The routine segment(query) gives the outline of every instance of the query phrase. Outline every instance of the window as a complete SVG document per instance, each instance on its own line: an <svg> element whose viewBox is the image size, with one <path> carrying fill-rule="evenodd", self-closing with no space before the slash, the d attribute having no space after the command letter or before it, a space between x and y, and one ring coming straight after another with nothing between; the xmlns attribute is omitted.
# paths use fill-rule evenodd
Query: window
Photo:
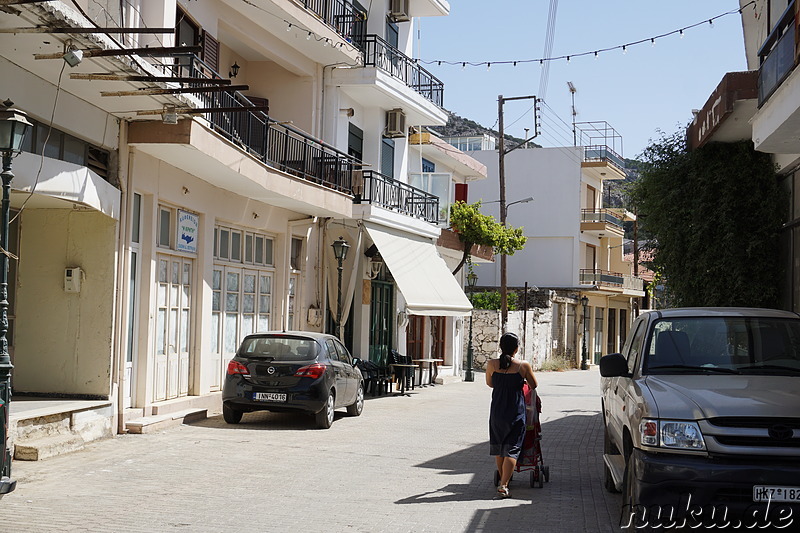
<svg viewBox="0 0 800 533"><path fill-rule="evenodd" d="M140 243L141 215L141 195L135 193L133 197L132 230L131 235L131 239L133 243Z"/></svg>
<svg viewBox="0 0 800 533"><path fill-rule="evenodd" d="M87 167L104 179L108 181L108 167L110 152L90 144L58 129L34 120L28 117L33 126L26 135L23 141L22 151L41 155L44 151L44 156ZM47 138L47 148L43 148Z"/></svg>
<svg viewBox="0 0 800 533"><path fill-rule="evenodd" d="M348 155L360 161L363 159L363 130L351 123L349 124L348 145Z"/></svg>
<svg viewBox="0 0 800 533"><path fill-rule="evenodd" d="M627 357L628 367L628 371L632 373L634 371L637 359L642 347L646 330L646 320L642 319L635 324L636 328L634 334L631 338L630 342L626 344L623 353Z"/></svg>
<svg viewBox="0 0 800 533"><path fill-rule="evenodd" d="M173 226L173 216L174 210L163 206L159 206L158 225L158 231L157 246L167 248L171 248L171 237L173 232L171 230Z"/></svg>
<svg viewBox="0 0 800 533"><path fill-rule="evenodd" d="M595 324L594 361L595 364L599 363L599 359L603 355L604 323L604 317L605 309L597 306L594 310L595 314Z"/></svg>
<svg viewBox="0 0 800 533"><path fill-rule="evenodd" d="M291 243L291 250L290 265L291 269L296 270L301 270L302 259L303 241L304 240L296 238L292 238Z"/></svg>
<svg viewBox="0 0 800 533"><path fill-rule="evenodd" d="M214 231L214 258L232 262L263 266L273 266L273 239L265 235L243 231L238 229L222 226L217 226Z"/></svg>
<svg viewBox="0 0 800 533"><path fill-rule="evenodd" d="M422 172L425 173L430 173L435 172L435 163L432 162L424 158L423 157L421 161L422 167Z"/></svg>
<svg viewBox="0 0 800 533"><path fill-rule="evenodd" d="M392 139L383 138L381 148L381 173L385 176L394 179L394 162L395 144Z"/></svg>

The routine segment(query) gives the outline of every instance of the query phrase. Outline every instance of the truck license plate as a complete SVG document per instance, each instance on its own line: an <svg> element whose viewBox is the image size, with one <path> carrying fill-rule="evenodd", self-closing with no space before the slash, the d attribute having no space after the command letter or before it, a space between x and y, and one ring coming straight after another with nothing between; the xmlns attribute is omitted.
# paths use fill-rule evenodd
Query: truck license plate
<svg viewBox="0 0 800 533"><path fill-rule="evenodd" d="M767 486L759 485L753 487L753 502L765 502L769 501L776 502L796 502L800 501L800 487L780 486Z"/></svg>
<svg viewBox="0 0 800 533"><path fill-rule="evenodd" d="M284 393L273 393L255 392L253 398L255 401L278 402L285 402L287 399L287 395Z"/></svg>

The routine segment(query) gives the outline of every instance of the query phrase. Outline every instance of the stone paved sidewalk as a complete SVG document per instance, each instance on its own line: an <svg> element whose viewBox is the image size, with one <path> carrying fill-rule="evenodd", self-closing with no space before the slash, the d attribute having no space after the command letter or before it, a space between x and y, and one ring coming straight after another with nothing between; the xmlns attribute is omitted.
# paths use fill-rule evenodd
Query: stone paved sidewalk
<svg viewBox="0 0 800 533"><path fill-rule="evenodd" d="M239 426L229 426L219 417L153 434L126 435L88 446L85 450L35 463L15 462L12 468L18 489L0 502L0 532L261 532L306 530L345 532L603 532L618 531L620 497L605 492L602 485L602 429L599 394L599 373L595 370L538 374L542 403L543 456L550 469L550 481L542 489L529 487L528 472L517 474L510 486L514 498L497 500L493 483L493 460L488 454L487 421L490 391L480 373L473 382L415 389L410 397L383 397L367 400L363 415L353 419L339 412L331 430L316 430L310 418L268 413L247 413Z"/></svg>

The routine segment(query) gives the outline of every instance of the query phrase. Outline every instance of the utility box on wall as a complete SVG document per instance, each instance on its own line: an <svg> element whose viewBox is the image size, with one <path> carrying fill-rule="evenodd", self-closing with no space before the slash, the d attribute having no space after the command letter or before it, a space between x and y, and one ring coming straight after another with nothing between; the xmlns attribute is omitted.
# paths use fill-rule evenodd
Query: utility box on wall
<svg viewBox="0 0 800 533"><path fill-rule="evenodd" d="M78 267L69 267L65 269L64 284L64 288L65 292L74 293L79 293L81 289L82 268Z"/></svg>

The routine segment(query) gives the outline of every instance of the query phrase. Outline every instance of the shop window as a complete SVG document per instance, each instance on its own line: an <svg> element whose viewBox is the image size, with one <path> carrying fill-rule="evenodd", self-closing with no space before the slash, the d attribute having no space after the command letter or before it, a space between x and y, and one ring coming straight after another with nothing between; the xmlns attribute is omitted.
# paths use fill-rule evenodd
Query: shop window
<svg viewBox="0 0 800 533"><path fill-rule="evenodd" d="M157 246L167 248L171 248L171 239L173 223L173 216L174 210L159 205L158 226L159 230L158 231Z"/></svg>
<svg viewBox="0 0 800 533"><path fill-rule="evenodd" d="M302 258L303 240L296 238L292 238L291 245L291 249L290 266L292 270L301 270Z"/></svg>

